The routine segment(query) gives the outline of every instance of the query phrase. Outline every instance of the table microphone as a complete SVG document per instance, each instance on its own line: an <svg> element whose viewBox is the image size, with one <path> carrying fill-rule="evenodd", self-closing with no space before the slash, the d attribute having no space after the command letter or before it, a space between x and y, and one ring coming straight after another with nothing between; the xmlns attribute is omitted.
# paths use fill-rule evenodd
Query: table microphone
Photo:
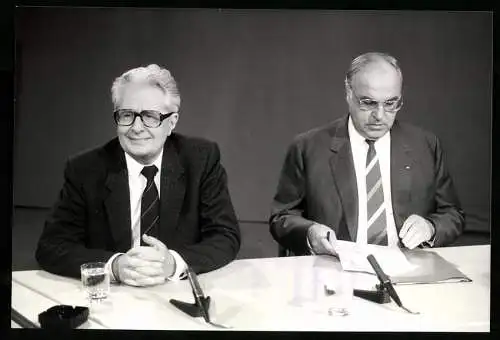
<svg viewBox="0 0 500 340"><path fill-rule="evenodd" d="M211 320L209 313L211 302L212 304L210 296L205 296L196 275L192 269L192 268L188 266L186 271L189 282L190 283L195 300L195 305L197 309L207 323L219 328L228 329L232 328L232 327L215 322Z"/></svg>
<svg viewBox="0 0 500 340"><path fill-rule="evenodd" d="M374 256L370 254L367 257L367 259L374 270L377 276L380 281L382 288L387 290L390 296L396 303L399 307L412 314L420 314L417 312L413 312L404 307L397 293L394 288L392 283L390 279L383 271L376 260Z"/></svg>
<svg viewBox="0 0 500 340"><path fill-rule="evenodd" d="M193 270L189 266L186 271L188 279L190 283L196 302L200 309L200 311L205 321L208 323L210 322L210 319L208 311L208 306L210 302L210 298L206 298L202 290L198 280Z"/></svg>

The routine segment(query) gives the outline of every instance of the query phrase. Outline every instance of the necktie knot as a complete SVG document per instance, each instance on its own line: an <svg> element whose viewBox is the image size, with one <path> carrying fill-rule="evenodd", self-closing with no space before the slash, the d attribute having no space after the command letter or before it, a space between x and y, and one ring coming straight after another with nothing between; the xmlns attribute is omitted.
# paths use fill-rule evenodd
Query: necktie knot
<svg viewBox="0 0 500 340"><path fill-rule="evenodd" d="M368 147L373 147L373 146L375 142L375 140L367 139L365 139L365 142L370 146Z"/></svg>
<svg viewBox="0 0 500 340"><path fill-rule="evenodd" d="M374 147L375 140L365 139L365 141L368 145L368 149L366 161L366 166L368 166L371 162L374 157L375 157L376 153L376 151Z"/></svg>
<svg viewBox="0 0 500 340"><path fill-rule="evenodd" d="M148 182L152 181L154 178L154 177L158 171L157 167L154 165L150 165L152 166L146 166L142 169L141 173L145 176Z"/></svg>

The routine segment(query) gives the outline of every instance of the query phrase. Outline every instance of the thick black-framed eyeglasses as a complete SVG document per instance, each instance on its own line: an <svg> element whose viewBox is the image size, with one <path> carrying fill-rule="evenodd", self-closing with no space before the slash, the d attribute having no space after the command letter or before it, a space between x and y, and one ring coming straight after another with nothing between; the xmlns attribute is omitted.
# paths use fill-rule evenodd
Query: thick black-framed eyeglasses
<svg viewBox="0 0 500 340"><path fill-rule="evenodd" d="M122 126L130 126L135 122L136 117L140 117L143 123L146 127L155 128L161 126L162 122L173 114L178 112L171 112L164 114L158 111L152 110L144 110L140 112L128 109L120 109L115 111L114 112L114 119L116 124Z"/></svg>

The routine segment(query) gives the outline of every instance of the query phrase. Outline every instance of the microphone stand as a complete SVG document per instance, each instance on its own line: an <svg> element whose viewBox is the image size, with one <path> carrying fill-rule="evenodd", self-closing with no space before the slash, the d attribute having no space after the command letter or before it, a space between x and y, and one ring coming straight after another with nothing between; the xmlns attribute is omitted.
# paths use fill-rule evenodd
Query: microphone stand
<svg viewBox="0 0 500 340"><path fill-rule="evenodd" d="M373 302L381 304L389 303L391 300L390 301L390 296L387 291L387 290L383 288L384 287L379 284L376 285L376 290L366 290L354 289L353 291L353 295L364 299Z"/></svg>
<svg viewBox="0 0 500 340"><path fill-rule="evenodd" d="M231 327L216 323L211 320L209 312L210 312L211 300L210 296L205 296L202 290L196 275L192 269L188 266L186 273L191 287L195 302L194 304L174 299L170 299L170 303L185 313L193 317L198 317L202 316L205 321L206 322L216 327L221 328L227 329Z"/></svg>
<svg viewBox="0 0 500 340"><path fill-rule="evenodd" d="M397 293L394 288L392 283L390 279L383 271L376 260L374 256L370 254L367 257L367 259L374 270L380 282L381 283L376 285L376 291L354 290L354 295L380 304L391 302L391 297L396 303L399 307L412 314L420 314L417 312L413 312L403 306L401 301Z"/></svg>

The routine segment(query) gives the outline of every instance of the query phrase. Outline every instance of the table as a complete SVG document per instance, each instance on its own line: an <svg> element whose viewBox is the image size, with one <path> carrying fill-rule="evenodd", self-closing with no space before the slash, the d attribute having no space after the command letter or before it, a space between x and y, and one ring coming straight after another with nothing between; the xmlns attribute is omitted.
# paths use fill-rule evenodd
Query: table
<svg viewBox="0 0 500 340"><path fill-rule="evenodd" d="M314 276L326 266L340 265L334 257L317 256L287 257L237 260L224 267L209 273L198 275L203 289L215 302L217 321L232 326L234 330L303 331L490 331L490 245L438 248L431 249L455 265L474 282L429 284L396 286L397 292L406 307L421 312L418 316L406 313L393 302L386 304L377 304L355 297L350 316L331 316L297 303L307 297L314 301L319 298L319 294L313 294L315 285ZM124 285L112 285L109 299L97 307L92 307L88 321L79 328L88 329L208 330L217 330L203 322L201 318L192 318L181 312L168 302L172 298L192 303L193 299L188 280L183 280L145 288L132 287ZM87 305L79 280L57 276L44 271L20 271L12 273L12 307L38 325L37 314L57 304Z"/></svg>

